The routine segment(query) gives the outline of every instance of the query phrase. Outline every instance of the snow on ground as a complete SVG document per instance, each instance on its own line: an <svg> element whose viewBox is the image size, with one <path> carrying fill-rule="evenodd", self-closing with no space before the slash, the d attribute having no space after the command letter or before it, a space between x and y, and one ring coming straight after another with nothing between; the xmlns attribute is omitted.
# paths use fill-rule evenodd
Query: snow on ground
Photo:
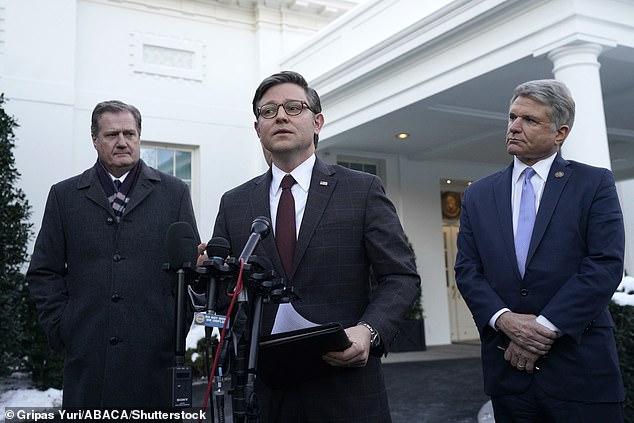
<svg viewBox="0 0 634 423"><path fill-rule="evenodd" d="M612 298L615 303L622 306L627 305L634 305L634 277L630 276L625 276L616 291Z"/></svg>
<svg viewBox="0 0 634 423"><path fill-rule="evenodd" d="M0 422L5 422L5 407L17 407L21 408L28 407L61 407L62 401L62 391L57 389L49 388L46 392L32 388L28 375L21 373L15 373L7 378L0 379Z"/></svg>
<svg viewBox="0 0 634 423"><path fill-rule="evenodd" d="M57 389L50 388L45 391L29 388L23 388L5 391L0 397L0 404L4 407L61 407L62 401L62 391Z"/></svg>

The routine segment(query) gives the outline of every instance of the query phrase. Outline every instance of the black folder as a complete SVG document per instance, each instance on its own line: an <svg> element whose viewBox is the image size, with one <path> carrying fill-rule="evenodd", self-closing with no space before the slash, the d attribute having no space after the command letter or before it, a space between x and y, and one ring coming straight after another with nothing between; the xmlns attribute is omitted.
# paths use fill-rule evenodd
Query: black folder
<svg viewBox="0 0 634 423"><path fill-rule="evenodd" d="M261 337L259 341L257 376L268 386L272 388L280 388L291 385L295 385L326 374L337 369L323 361L322 356L326 353L332 351L341 351L352 345L340 323L331 323L313 327Z"/></svg>

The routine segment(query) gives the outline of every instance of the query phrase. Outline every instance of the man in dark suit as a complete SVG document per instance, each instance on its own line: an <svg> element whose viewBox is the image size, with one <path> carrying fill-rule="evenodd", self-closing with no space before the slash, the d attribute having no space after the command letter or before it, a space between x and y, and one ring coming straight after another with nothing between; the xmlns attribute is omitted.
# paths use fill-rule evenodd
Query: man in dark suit
<svg viewBox="0 0 634 423"><path fill-rule="evenodd" d="M91 131L93 143L98 155L96 164L79 175L53 185L48 197L41 227L27 274L27 282L38 309L40 322L52 347L65 351L63 386L63 406L99 408L154 408L169 406L171 385L167 383L168 368L174 365L175 339L175 276L162 270L162 265L169 261L166 252L166 231L173 222L186 221L197 231L188 187L180 180L149 167L140 158L141 115L135 107L118 101L107 101L98 104L93 111Z"/></svg>
<svg viewBox="0 0 634 423"><path fill-rule="evenodd" d="M390 422L390 415L380 362L381 353L388 350L397 332L398 324L420 292L420 279L416 270L413 253L406 240L394 206L386 196L380 179L376 176L325 163L315 157L315 146L324 121L318 95L298 73L282 72L264 79L258 88L253 99L253 111L256 118L255 129L265 151L271 152L272 166L267 172L224 194L215 224L213 236L228 239L234 252L242 249L248 239L252 220L259 215L271 218L275 233L260 242L254 254L268 257L279 274L285 276L299 298L288 305L265 304L262 322L262 335L293 329L290 320L305 320L319 324L337 321L343 325L352 344L347 350L325 354L324 361L338 369L325 376L282 389L269 389L258 381L257 391L263 408L262 420L272 422ZM295 182L290 189L294 200L294 216L282 222L277 218L278 204L282 195L280 183L286 175L291 175ZM292 242L296 241L295 249L285 264L275 244L281 233L280 224L292 225ZM371 291L370 274L377 287Z"/></svg>
<svg viewBox="0 0 634 423"><path fill-rule="evenodd" d="M506 142L508 153L514 156L513 163L505 169L473 183L465 192L462 207L457 259L455 269L458 286L473 315L481 337L485 392L491 396L496 422L618 422L623 420L622 402L624 393L613 331L613 323L607 306L623 275L624 227L613 175L610 171L561 158L560 148L572 128L575 106L567 87L556 80L528 81L516 87L511 101Z"/></svg>

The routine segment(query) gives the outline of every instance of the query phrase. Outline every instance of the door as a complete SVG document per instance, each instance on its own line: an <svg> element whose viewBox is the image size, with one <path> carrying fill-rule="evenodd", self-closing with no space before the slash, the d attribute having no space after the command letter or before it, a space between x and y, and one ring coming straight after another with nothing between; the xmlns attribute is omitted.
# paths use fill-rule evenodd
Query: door
<svg viewBox="0 0 634 423"><path fill-rule="evenodd" d="M451 330L451 338L452 342L458 342L479 341L479 335L470 311L467 306L458 289L455 279L454 267L455 263L457 248L457 236L459 228L459 223L443 224L443 232L446 272L448 298Z"/></svg>

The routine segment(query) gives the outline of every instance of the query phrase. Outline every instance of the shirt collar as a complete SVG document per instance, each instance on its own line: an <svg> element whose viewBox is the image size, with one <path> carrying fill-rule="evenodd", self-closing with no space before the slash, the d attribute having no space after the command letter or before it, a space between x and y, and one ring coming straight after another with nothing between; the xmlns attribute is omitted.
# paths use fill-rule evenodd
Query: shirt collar
<svg viewBox="0 0 634 423"><path fill-rule="evenodd" d="M312 175L312 171L317 157L313 154L310 157L290 172L296 182L304 191L308 192ZM287 173L279 169L273 162L272 167L272 174L271 191L276 193L280 186L281 180Z"/></svg>
<svg viewBox="0 0 634 423"><path fill-rule="evenodd" d="M550 156L546 158L539 161L532 166L531 166L543 181L546 181L552 165L557 155L557 151ZM521 161L516 157L514 157L513 168L513 183L517 183L523 171L529 166Z"/></svg>
<svg viewBox="0 0 634 423"><path fill-rule="evenodd" d="M130 171L127 172L123 174L123 175L119 177L115 177L110 173L108 171L108 174L112 180L112 181L117 180L121 181L123 183L126 177L127 177L130 172Z"/></svg>

